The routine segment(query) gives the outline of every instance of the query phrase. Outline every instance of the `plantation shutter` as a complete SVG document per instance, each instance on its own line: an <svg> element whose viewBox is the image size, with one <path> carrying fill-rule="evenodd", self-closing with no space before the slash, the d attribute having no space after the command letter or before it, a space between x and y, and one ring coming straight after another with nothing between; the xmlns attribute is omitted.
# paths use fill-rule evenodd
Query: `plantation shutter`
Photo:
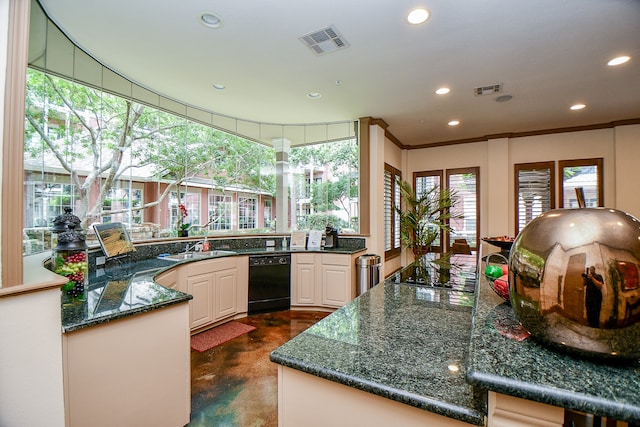
<svg viewBox="0 0 640 427"><path fill-rule="evenodd" d="M398 215L396 215L395 208L400 206L400 192L399 181L401 177L400 171L385 163L384 178L384 234L385 256L388 257L394 255L399 254L401 249L400 234L400 221Z"/></svg>
<svg viewBox="0 0 640 427"><path fill-rule="evenodd" d="M532 220L541 214L554 208L554 193L553 189L554 175L554 167L553 162L544 162L546 163L520 164L515 165L516 171L516 184L518 200L516 224L517 228L516 233L518 233Z"/></svg>

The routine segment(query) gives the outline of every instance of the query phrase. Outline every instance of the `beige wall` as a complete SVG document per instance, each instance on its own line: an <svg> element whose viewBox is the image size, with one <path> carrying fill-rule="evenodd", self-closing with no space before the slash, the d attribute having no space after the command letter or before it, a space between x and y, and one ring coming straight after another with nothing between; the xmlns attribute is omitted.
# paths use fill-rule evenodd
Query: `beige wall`
<svg viewBox="0 0 640 427"><path fill-rule="evenodd" d="M545 161L603 157L605 206L622 210L640 218L640 200L637 196L638 178L636 171L640 166L640 125L627 125L613 128L515 138L503 138L481 142L412 150L408 150L406 165L402 170L403 176L410 177L416 171L444 169L476 166L480 167L480 237L495 235L513 235L515 227L514 180L514 164Z"/></svg>

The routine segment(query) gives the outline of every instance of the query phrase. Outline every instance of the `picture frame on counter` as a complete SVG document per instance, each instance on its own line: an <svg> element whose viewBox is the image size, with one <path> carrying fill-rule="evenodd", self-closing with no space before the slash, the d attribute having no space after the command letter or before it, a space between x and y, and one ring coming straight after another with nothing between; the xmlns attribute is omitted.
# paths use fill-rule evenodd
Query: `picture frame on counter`
<svg viewBox="0 0 640 427"><path fill-rule="evenodd" d="M306 232L304 231L292 231L291 234L290 249L293 250L302 250L306 249Z"/></svg>
<svg viewBox="0 0 640 427"><path fill-rule="evenodd" d="M322 235L323 232L319 230L310 230L307 245L307 249L312 250L317 250L321 249Z"/></svg>

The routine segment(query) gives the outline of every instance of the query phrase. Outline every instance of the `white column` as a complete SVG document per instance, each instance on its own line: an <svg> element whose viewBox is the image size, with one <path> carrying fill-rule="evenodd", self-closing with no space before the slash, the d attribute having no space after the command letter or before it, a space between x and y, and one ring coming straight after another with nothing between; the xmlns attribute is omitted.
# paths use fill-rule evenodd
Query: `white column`
<svg viewBox="0 0 640 427"><path fill-rule="evenodd" d="M276 138L272 140L276 155L276 233L283 233L287 232L289 224L289 202L288 198L289 180L289 156L291 141L285 138Z"/></svg>

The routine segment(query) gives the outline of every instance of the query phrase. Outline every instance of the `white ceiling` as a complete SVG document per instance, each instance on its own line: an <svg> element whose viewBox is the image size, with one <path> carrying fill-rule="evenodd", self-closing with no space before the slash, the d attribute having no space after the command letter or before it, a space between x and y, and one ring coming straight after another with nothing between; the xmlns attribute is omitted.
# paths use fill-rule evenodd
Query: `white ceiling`
<svg viewBox="0 0 640 427"><path fill-rule="evenodd" d="M237 118L265 123L302 124L353 120L369 116L385 120L389 130L403 145L419 145L501 134L597 124L640 118L640 0L333 0L211 1L199 0L39 0L52 20L77 44L107 66L143 86L190 105ZM350 47L317 57L298 37L334 25ZM425 6L432 14L427 22L415 27L406 22L406 14L415 6ZM199 22L200 13L207 11L219 15L224 22L220 29L207 28ZM502 83L503 93L475 97L474 87ZM620 55L632 56L631 62L617 67L607 67L607 60ZM450 94L440 97L433 92L442 85L451 88ZM568 107L579 102L588 105L584 110L572 111ZM509 102L495 102L497 95L513 95ZM306 97L309 91L323 94L318 100ZM462 122L456 128L446 125L453 118ZM217 82L227 87L218 91L211 86Z"/></svg>

